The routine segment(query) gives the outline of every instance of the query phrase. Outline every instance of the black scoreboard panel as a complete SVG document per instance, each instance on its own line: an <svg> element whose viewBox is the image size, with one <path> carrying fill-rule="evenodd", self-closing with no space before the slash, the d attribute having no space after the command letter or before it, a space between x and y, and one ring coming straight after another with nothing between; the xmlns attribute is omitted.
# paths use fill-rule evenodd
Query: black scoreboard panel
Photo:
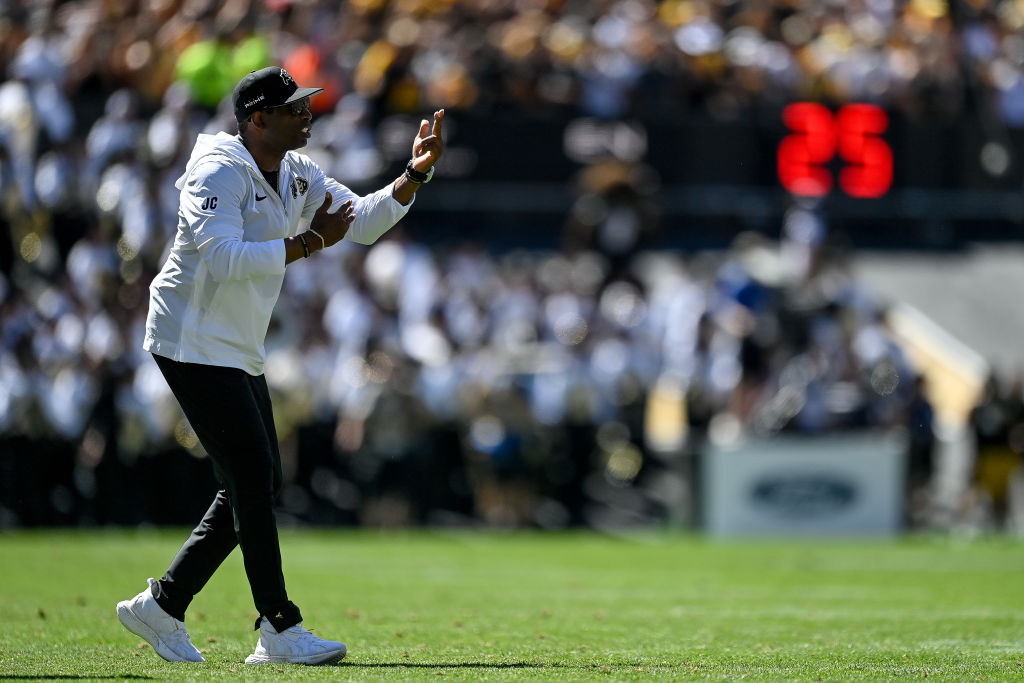
<svg viewBox="0 0 1024 683"><path fill-rule="evenodd" d="M736 232L748 229L776 232L784 210L799 195L814 198L830 223L869 245L908 247L945 247L969 239L1020 239L1024 217L1024 129L987 126L972 118L947 124L914 120L865 102L831 106L810 102L795 102L772 109L762 109L730 121L697 114L673 120L603 120L562 113L525 118L520 111L483 117L454 115L448 144L451 160L462 159L458 166L443 168L448 188L438 187L422 204L434 212L446 206L477 213L471 221L464 215L457 220L480 225L484 234L492 221L507 227L508 220L498 218L487 200L501 186L501 212L530 214L529 224L520 228L519 236L529 241L531 229L541 241L556 234L577 189L572 180L589 165L611 158L652 169L669 244L686 246L700 235L699 246L725 245Z"/></svg>

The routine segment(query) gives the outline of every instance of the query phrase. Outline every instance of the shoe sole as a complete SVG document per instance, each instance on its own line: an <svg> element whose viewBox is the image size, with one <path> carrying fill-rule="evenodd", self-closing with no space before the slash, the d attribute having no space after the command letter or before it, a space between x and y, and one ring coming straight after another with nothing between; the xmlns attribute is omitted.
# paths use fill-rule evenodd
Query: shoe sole
<svg viewBox="0 0 1024 683"><path fill-rule="evenodd" d="M253 654L246 657L245 663L253 665L272 663L297 664L310 666L334 664L344 659L347 654L347 649L343 649L337 652L317 655L313 655L301 660L284 656L262 655Z"/></svg>
<svg viewBox="0 0 1024 683"><path fill-rule="evenodd" d="M158 634L154 631L131 610L130 601L122 601L117 604L117 613L119 620L126 629L145 640L161 658L169 662L193 663L193 660L182 658L164 646ZM205 661L203 658L197 661Z"/></svg>

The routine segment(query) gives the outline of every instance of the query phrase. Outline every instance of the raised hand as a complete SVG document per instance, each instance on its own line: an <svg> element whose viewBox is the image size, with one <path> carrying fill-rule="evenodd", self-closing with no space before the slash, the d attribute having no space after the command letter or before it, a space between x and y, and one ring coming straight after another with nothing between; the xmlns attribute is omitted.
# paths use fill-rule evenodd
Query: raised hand
<svg viewBox="0 0 1024 683"><path fill-rule="evenodd" d="M425 173L439 160L444 151L444 142L442 136L442 123L445 112L444 108L433 113L433 122L423 119L413 144L412 153L412 165L415 170Z"/></svg>
<svg viewBox="0 0 1024 683"><path fill-rule="evenodd" d="M310 230L313 234L309 236L311 251L315 251L332 246L344 238L356 215L353 200L346 201L338 211L334 213L329 212L333 200L332 195L327 192L323 204L318 209L311 222Z"/></svg>

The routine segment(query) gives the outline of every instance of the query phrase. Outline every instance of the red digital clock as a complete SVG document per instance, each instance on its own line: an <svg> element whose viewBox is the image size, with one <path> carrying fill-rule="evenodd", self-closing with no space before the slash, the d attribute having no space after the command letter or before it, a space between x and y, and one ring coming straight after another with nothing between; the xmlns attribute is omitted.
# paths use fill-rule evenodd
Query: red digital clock
<svg viewBox="0 0 1024 683"><path fill-rule="evenodd" d="M777 164L779 181L787 191L800 196L819 197L827 195L833 189L834 177L829 165L838 156L842 164L838 171L838 186L845 194L859 198L878 198L891 188L893 177L893 155L888 143L881 137L888 128L888 117L884 110L874 105L862 103L843 105L836 114L819 103L801 102L788 105L783 111L783 123L791 132L778 145Z"/></svg>

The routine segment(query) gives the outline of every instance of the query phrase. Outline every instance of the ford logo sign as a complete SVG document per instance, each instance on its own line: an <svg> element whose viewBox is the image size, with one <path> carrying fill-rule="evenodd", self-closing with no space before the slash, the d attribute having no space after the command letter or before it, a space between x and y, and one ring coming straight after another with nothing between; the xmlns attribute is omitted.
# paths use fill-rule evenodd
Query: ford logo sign
<svg viewBox="0 0 1024 683"><path fill-rule="evenodd" d="M787 518L820 516L838 513L853 503L857 496L857 490L854 484L828 474L799 474L795 475L775 475L755 483L751 490L751 497L754 504Z"/></svg>

